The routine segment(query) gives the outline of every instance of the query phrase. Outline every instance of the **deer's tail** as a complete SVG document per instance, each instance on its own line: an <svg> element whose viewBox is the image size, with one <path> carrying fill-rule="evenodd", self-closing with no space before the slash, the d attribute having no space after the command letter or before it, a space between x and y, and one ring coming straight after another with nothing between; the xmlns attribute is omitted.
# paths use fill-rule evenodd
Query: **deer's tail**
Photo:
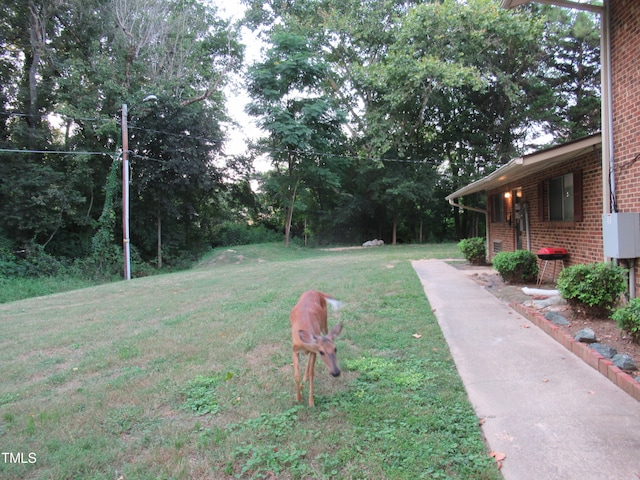
<svg viewBox="0 0 640 480"><path fill-rule="evenodd" d="M328 303L332 306L334 310L338 310L343 306L343 302L340 301L336 299L331 295L325 293L319 292L322 294L326 301Z"/></svg>

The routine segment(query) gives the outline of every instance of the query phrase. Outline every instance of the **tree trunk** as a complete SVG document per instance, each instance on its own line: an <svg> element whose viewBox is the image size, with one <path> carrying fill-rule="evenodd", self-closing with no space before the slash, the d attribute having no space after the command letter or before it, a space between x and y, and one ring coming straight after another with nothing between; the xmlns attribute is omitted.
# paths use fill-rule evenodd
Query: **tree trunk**
<svg viewBox="0 0 640 480"><path fill-rule="evenodd" d="M396 245L397 241L397 225L398 217L394 215L393 222L392 242L392 245Z"/></svg>
<svg viewBox="0 0 640 480"><path fill-rule="evenodd" d="M28 84L29 98L29 115L27 122L30 128L29 135L29 147L35 150L38 146L35 142L35 129L38 122L36 121L38 112L38 86L37 82L42 50L45 42L45 31L43 23L44 19L40 15L38 8L32 0L30 0L28 4L30 15L30 32L31 62L29 66Z"/></svg>
<svg viewBox="0 0 640 480"><path fill-rule="evenodd" d="M162 268L162 246L161 235L162 231L161 224L161 217L159 212L158 211L157 218L157 268L160 269Z"/></svg>
<svg viewBox="0 0 640 480"><path fill-rule="evenodd" d="M307 227L307 219L305 216L304 223L304 244L306 247L308 242Z"/></svg>
<svg viewBox="0 0 640 480"><path fill-rule="evenodd" d="M285 222L285 246L289 246L290 237L290 233L294 208L294 205L297 191L298 183L300 182L296 182L290 197L290 202L287 210L287 214Z"/></svg>
<svg viewBox="0 0 640 480"><path fill-rule="evenodd" d="M294 205L290 204L287 209L287 213L285 223L285 246L289 246L290 232L292 215L293 213L293 206Z"/></svg>

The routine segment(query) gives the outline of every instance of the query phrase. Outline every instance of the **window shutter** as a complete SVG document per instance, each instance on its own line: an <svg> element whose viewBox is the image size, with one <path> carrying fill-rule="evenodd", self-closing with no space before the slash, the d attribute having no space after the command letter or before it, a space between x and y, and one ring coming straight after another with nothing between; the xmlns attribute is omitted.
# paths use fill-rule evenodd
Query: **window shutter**
<svg viewBox="0 0 640 480"><path fill-rule="evenodd" d="M544 181L540 181L538 185L538 220L539 222L543 222L545 221L544 210Z"/></svg>
<svg viewBox="0 0 640 480"><path fill-rule="evenodd" d="M489 220L492 224L495 220L494 219L495 213L494 215L495 206L494 201L494 197L492 194L489 198L488 206Z"/></svg>
<svg viewBox="0 0 640 480"><path fill-rule="evenodd" d="M574 214L574 221L578 222L582 222L584 217L583 212L583 179L582 170L576 170L573 174Z"/></svg>

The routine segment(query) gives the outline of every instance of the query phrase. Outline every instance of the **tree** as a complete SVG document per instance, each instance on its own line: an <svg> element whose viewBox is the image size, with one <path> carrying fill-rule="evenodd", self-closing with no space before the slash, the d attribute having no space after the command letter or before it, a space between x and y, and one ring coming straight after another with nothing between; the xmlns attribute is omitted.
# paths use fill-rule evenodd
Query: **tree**
<svg viewBox="0 0 640 480"><path fill-rule="evenodd" d="M160 97L155 104L139 106L137 115L132 117L130 126L132 155L131 210L136 213L132 216L132 242L138 245L145 257L152 257L155 251L158 264L162 264L162 234L170 240L170 244L193 250L199 245L206 241L208 216L216 210L218 192L224 189L222 171L212 161L222 144L222 132L211 127L218 124L216 114L201 103L188 103L184 105L174 100ZM203 234L197 239L192 235L198 231Z"/></svg>
<svg viewBox="0 0 640 480"><path fill-rule="evenodd" d="M550 25L545 31L548 36L547 42L550 47L549 69L547 73L550 77L550 82L558 93L557 98L557 120L549 125L546 130L560 141L568 141L598 132L601 128L600 71L600 31L597 18L592 14L564 9L552 9L547 7L539 9L539 15L545 15Z"/></svg>
<svg viewBox="0 0 640 480"><path fill-rule="evenodd" d="M285 207L285 244L289 244L295 206L300 189L306 187L313 189L321 185L338 186L338 176L332 172L331 165L341 160L333 156L340 148L343 138L341 126L344 122L344 117L327 96L322 94L321 85L327 75L327 65L318 57L316 49L308 43L306 38L296 34L278 30L271 35L273 46L268 52L266 60L251 67L248 72L249 92L253 100L248 109L250 114L261 117L260 125L269 135L260 145L261 150L269 155L278 174L280 200Z"/></svg>
<svg viewBox="0 0 640 480"><path fill-rule="evenodd" d="M458 2L448 1L419 5L410 10L398 33L398 40L392 47L384 62L380 62L370 73L370 83L380 86L377 107L389 113L383 118L392 125L391 132L398 132L393 144L407 148L412 145L422 145L423 153L440 161L442 173L448 176L454 189L491 172L518 153L517 146L525 141L528 129L547 120L545 106L553 107L553 92L548 83L540 79L540 62L544 57L538 40L543 26L540 20L502 10L493 2L486 0L472 0L462 5ZM458 237L463 237L470 224L455 209L453 213Z"/></svg>
<svg viewBox="0 0 640 480"><path fill-rule="evenodd" d="M3 91L3 110L5 114L4 145L17 149L25 149L25 153L5 154L0 167L0 211L6 231L11 233L13 242L22 246L33 240L44 245L50 243L62 228L77 221L84 222L80 210L85 202L74 188L76 180L72 174L74 160L57 155L49 155L42 153L56 143L46 112L51 111L55 101L52 91L55 87L56 69L52 60L53 40L57 31L56 18L62 7L61 1L45 2L30 0L19 4L3 3L2 7L7 16L3 21L5 27L2 45L7 53L3 55L4 74Z"/></svg>

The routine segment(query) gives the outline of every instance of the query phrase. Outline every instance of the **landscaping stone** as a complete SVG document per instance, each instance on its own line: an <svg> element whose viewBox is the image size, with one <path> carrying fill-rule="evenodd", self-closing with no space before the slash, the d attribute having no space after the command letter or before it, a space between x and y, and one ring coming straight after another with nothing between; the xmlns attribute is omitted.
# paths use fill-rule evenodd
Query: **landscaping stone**
<svg viewBox="0 0 640 480"><path fill-rule="evenodd" d="M592 329L588 328L584 328L577 333L574 340L584 343L596 343L597 341L596 334Z"/></svg>
<svg viewBox="0 0 640 480"><path fill-rule="evenodd" d="M632 359L628 354L615 354L612 359L613 364L623 370L629 371L633 371L637 370L637 366Z"/></svg>
<svg viewBox="0 0 640 480"><path fill-rule="evenodd" d="M384 245L384 241L383 240L375 239L373 240L364 242L362 245L363 247L376 246L380 246Z"/></svg>
<svg viewBox="0 0 640 480"><path fill-rule="evenodd" d="M590 347L599 353L604 357L610 359L611 359L618 353L616 349L605 345L600 343L594 343L590 345Z"/></svg>
<svg viewBox="0 0 640 480"><path fill-rule="evenodd" d="M532 306L540 309L556 305L562 305L566 304L566 300L559 295L555 296L540 300L532 300L524 303L525 305Z"/></svg>
<svg viewBox="0 0 640 480"><path fill-rule="evenodd" d="M569 325L569 321L562 315L556 312L552 311L548 311L544 316L546 319L559 326L564 325Z"/></svg>

